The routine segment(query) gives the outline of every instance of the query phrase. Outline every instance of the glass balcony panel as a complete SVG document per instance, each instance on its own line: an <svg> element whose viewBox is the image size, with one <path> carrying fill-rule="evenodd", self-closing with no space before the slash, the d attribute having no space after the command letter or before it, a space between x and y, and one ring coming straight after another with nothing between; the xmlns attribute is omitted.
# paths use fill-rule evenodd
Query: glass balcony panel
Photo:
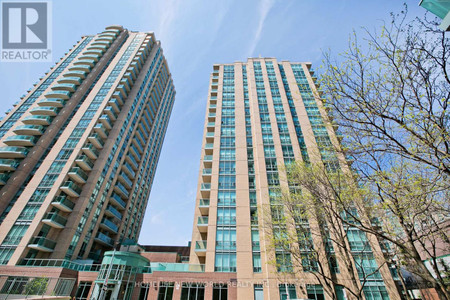
<svg viewBox="0 0 450 300"><path fill-rule="evenodd" d="M22 135L15 135L7 137L4 141L4 143L10 146L34 146L38 138L34 136Z"/></svg>
<svg viewBox="0 0 450 300"><path fill-rule="evenodd" d="M80 77L78 78L84 79L86 76L87 72L85 71L80 71L72 70L74 71L67 72L62 75L65 77Z"/></svg>
<svg viewBox="0 0 450 300"><path fill-rule="evenodd" d="M6 173L2 173L1 175L0 173L0 185L6 185L6 184L10 177L10 174Z"/></svg>
<svg viewBox="0 0 450 300"><path fill-rule="evenodd" d="M132 178L134 178L136 174L135 173L135 172L131 166L126 162L122 165L122 170L125 170L123 171Z"/></svg>
<svg viewBox="0 0 450 300"><path fill-rule="evenodd" d="M62 90L57 90L59 91L53 91L48 93L44 95L46 99L47 98L55 98L67 100L70 98L71 94L71 92Z"/></svg>
<svg viewBox="0 0 450 300"><path fill-rule="evenodd" d="M128 191L120 182L116 182L116 184L114 188L115 191L122 196L122 197L127 198L129 197L129 193Z"/></svg>
<svg viewBox="0 0 450 300"><path fill-rule="evenodd" d="M75 161L79 166L83 168L83 170L88 171L92 170L94 164L91 159L90 159L85 155L80 155Z"/></svg>
<svg viewBox="0 0 450 300"><path fill-rule="evenodd" d="M137 170L139 166L139 164L133 155L127 155L126 159L129 164L130 162L130 165L135 169L133 170Z"/></svg>
<svg viewBox="0 0 450 300"><path fill-rule="evenodd" d="M41 115L52 116L56 116L59 112L59 108L55 107L39 106L41 107L37 107L30 110L30 113L34 115Z"/></svg>
<svg viewBox="0 0 450 300"><path fill-rule="evenodd" d="M64 195L60 195L56 197L55 197L52 203L51 204L62 211L67 212L71 212L73 209L75 205L74 203L65 196Z"/></svg>
<svg viewBox="0 0 450 300"><path fill-rule="evenodd" d="M90 144L88 144L82 148L82 150L86 155L87 156L91 159L97 159L99 155L99 152L97 148L93 145L89 143Z"/></svg>
<svg viewBox="0 0 450 300"><path fill-rule="evenodd" d="M27 148L21 147L0 147L0 157L3 158L23 158L27 156L29 150Z"/></svg>
<svg viewBox="0 0 450 300"><path fill-rule="evenodd" d="M82 188L80 187L75 183L71 181L66 181L61 185L60 189L68 195L74 197L79 197L82 191Z"/></svg>
<svg viewBox="0 0 450 300"><path fill-rule="evenodd" d="M111 199L111 203L112 203L117 207L122 210L124 210L126 207L126 202L122 200L122 199L119 195L114 192L113 192L110 199Z"/></svg>
<svg viewBox="0 0 450 300"><path fill-rule="evenodd" d="M101 223L100 226L101 227L104 229L114 233L117 234L119 228L116 224L109 220L105 218L104 218Z"/></svg>
<svg viewBox="0 0 450 300"><path fill-rule="evenodd" d="M102 149L104 145L104 141L103 140L100 136L99 134L95 133L88 137L88 139L93 145L99 149Z"/></svg>
<svg viewBox="0 0 450 300"><path fill-rule="evenodd" d="M16 160L12 159L0 159L0 171L4 172L5 171L13 171L19 166L20 162Z"/></svg>
<svg viewBox="0 0 450 300"><path fill-rule="evenodd" d="M40 106L51 106L59 108L62 108L65 104L66 101L62 99L50 98L45 98L47 99L40 100L37 104Z"/></svg>
<svg viewBox="0 0 450 300"><path fill-rule="evenodd" d="M133 185L133 183L124 172L121 172L119 176L119 180L124 184L127 189L131 189L131 188Z"/></svg>
<svg viewBox="0 0 450 300"><path fill-rule="evenodd" d="M100 243L104 245L112 247L114 244L114 240L105 234L100 232L98 232L95 238L95 241Z"/></svg>
<svg viewBox="0 0 450 300"><path fill-rule="evenodd" d="M14 132L15 133L19 135L42 135L44 132L44 127L40 125L22 125L18 126L13 130Z"/></svg>
<svg viewBox="0 0 450 300"><path fill-rule="evenodd" d="M45 252L53 252L54 249L56 245L56 242L52 240L45 238L47 237L35 236L37 237L33 237L28 245L28 247L34 249Z"/></svg>
<svg viewBox="0 0 450 300"><path fill-rule="evenodd" d="M201 186L201 190L210 190L211 188L211 184L209 183L202 183Z"/></svg>
<svg viewBox="0 0 450 300"><path fill-rule="evenodd" d="M122 214L116 209L113 206L109 205L108 205L106 210L105 211L105 215L109 216L110 217L115 217L120 220L122 219Z"/></svg>
<svg viewBox="0 0 450 300"><path fill-rule="evenodd" d="M77 85L69 83L61 83L59 84L58 84L51 86L51 89L54 91L64 91L75 92Z"/></svg>
<svg viewBox="0 0 450 300"><path fill-rule="evenodd" d="M85 58L83 59L80 58L79 60L74 62L74 65L83 64L81 65L85 64L90 65L88 66L92 67L96 64L96 60L90 59Z"/></svg>
<svg viewBox="0 0 450 300"><path fill-rule="evenodd" d="M52 227L60 229L64 228L67 222L67 219L61 216L56 212L49 212L51 213L47 213L42 220L42 222Z"/></svg>
<svg viewBox="0 0 450 300"><path fill-rule="evenodd" d="M51 124L52 120L52 117L48 116L35 115L31 115L24 118L22 121L24 124L35 125L43 125L47 126Z"/></svg>
<svg viewBox="0 0 450 300"><path fill-rule="evenodd" d="M205 256L206 254L207 245L207 241L206 240L202 240L200 241L196 241L195 248L195 252L200 256Z"/></svg>
<svg viewBox="0 0 450 300"><path fill-rule="evenodd" d="M68 175L71 179L78 183L86 183L86 182L88 179L88 175L79 167L74 167L69 171Z"/></svg>

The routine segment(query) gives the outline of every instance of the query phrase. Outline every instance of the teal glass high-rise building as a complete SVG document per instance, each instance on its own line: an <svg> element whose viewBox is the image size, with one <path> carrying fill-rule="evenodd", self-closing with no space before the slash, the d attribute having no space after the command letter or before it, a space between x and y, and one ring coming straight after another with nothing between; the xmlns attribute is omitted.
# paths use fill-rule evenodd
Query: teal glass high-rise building
<svg viewBox="0 0 450 300"><path fill-rule="evenodd" d="M109 26L102 33L91 36L84 36L8 113L0 123L0 264L7 265L26 264L28 259L100 260L103 252L112 249L114 245L126 239L137 240L141 227L160 152L174 101L175 92L169 69L159 42L152 33L132 32L120 26Z"/></svg>

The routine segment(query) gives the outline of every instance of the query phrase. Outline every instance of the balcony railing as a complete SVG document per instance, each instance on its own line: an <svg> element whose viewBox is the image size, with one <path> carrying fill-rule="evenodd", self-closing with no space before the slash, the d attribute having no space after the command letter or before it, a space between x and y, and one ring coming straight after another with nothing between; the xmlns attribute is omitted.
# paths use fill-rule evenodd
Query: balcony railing
<svg viewBox="0 0 450 300"><path fill-rule="evenodd" d="M35 115L31 115L24 118L22 121L24 124L37 125L44 125L48 126L51 122L52 121L52 117L48 116Z"/></svg>
<svg viewBox="0 0 450 300"><path fill-rule="evenodd" d="M75 197L79 197L82 191L82 188L78 186L78 185L71 181L65 181L60 188L63 191L70 196Z"/></svg>
<svg viewBox="0 0 450 300"><path fill-rule="evenodd" d="M14 130L14 133L21 135L24 134L38 135L42 135L44 132L44 127L40 125L19 125L21 126L17 126Z"/></svg>
<svg viewBox="0 0 450 300"><path fill-rule="evenodd" d="M202 240L200 241L196 241L195 251L206 251L207 246L207 242L206 240Z"/></svg>
<svg viewBox="0 0 450 300"><path fill-rule="evenodd" d="M122 218L122 214L116 209L112 206L110 205L109 204L106 210L105 209L105 214L109 216L113 216L119 219L120 221Z"/></svg>
<svg viewBox="0 0 450 300"><path fill-rule="evenodd" d="M0 159L0 171L13 171L18 167L20 163L16 160L12 159Z"/></svg>
<svg viewBox="0 0 450 300"><path fill-rule="evenodd" d="M122 198L117 194L113 192L111 196L111 202L113 203L117 206L122 209L122 210L126 208L126 202L122 200Z"/></svg>
<svg viewBox="0 0 450 300"><path fill-rule="evenodd" d="M75 205L76 204L71 201L65 196L61 195L60 195L56 197L51 204L55 207L56 207L62 211L67 212L71 212L73 209Z"/></svg>
<svg viewBox="0 0 450 300"><path fill-rule="evenodd" d="M117 233L119 229L118 226L111 221L107 219L104 218L102 222L101 221L101 225L103 225L104 229L109 230L115 233Z"/></svg>
<svg viewBox="0 0 450 300"><path fill-rule="evenodd" d="M58 213L54 212L49 212L51 213L47 213L42 220L42 222L46 224L55 228L59 228L60 229L64 228L67 222L67 219L59 215Z"/></svg>
<svg viewBox="0 0 450 300"><path fill-rule="evenodd" d="M88 171L92 170L93 166L94 168L94 163L85 155L80 155L75 161L77 164L85 170Z"/></svg>
<svg viewBox="0 0 450 300"><path fill-rule="evenodd" d="M28 247L34 249L45 252L53 252L54 249L56 245L56 242L45 237L39 236L35 236L37 237L33 237L28 245Z"/></svg>
<svg viewBox="0 0 450 300"><path fill-rule="evenodd" d="M95 146L89 143L90 144L85 145L82 149L83 152L91 159L97 159L99 155L99 152Z"/></svg>
<svg viewBox="0 0 450 300"><path fill-rule="evenodd" d="M110 246L112 247L114 244L114 240L108 236L100 232L98 232L96 238L95 236L95 241L96 241L100 243L105 245Z"/></svg>
<svg viewBox="0 0 450 300"><path fill-rule="evenodd" d="M211 188L211 184L209 183L202 183L201 186L201 190L208 190L208 192Z"/></svg>
<svg viewBox="0 0 450 300"><path fill-rule="evenodd" d="M86 182L88 179L88 175L79 167L74 167L69 171L68 175L71 179L79 183L86 183Z"/></svg>
<svg viewBox="0 0 450 300"><path fill-rule="evenodd" d="M23 158L27 155L29 150L27 148L21 147L0 147L0 157L5 158Z"/></svg>

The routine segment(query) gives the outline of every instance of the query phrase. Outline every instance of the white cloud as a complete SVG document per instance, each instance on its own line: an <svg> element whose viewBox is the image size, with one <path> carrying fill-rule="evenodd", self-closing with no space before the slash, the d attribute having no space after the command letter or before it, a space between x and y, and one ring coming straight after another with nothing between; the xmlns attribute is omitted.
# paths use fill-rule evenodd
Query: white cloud
<svg viewBox="0 0 450 300"><path fill-rule="evenodd" d="M274 0L262 0L259 6L258 12L259 14L258 26L254 36L249 47L248 53L247 57L251 57L254 56L254 52L256 47L260 40L265 21L267 17L275 2Z"/></svg>

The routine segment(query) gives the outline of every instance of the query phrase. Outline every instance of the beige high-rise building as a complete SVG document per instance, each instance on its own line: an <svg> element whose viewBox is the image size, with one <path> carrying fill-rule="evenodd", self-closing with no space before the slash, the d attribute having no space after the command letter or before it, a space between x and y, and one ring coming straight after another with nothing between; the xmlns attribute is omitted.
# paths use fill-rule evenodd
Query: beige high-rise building
<svg viewBox="0 0 450 300"><path fill-rule="evenodd" d="M56 259L101 261L104 250L111 250L115 244L127 239L137 240L141 227L163 140L174 101L175 93L170 73L159 42L152 33L132 32L120 26L109 26L100 34L83 37L15 106L0 122L0 265L25 265L37 259Z"/></svg>
<svg viewBox="0 0 450 300"><path fill-rule="evenodd" d="M206 113L195 215L190 256L190 264L205 264L205 272L235 273L237 284L237 299L325 299L324 290L313 273L314 269L310 262L294 272L290 253L270 247L263 207L271 207L273 219L276 214L273 209L280 190L290 188L283 166L294 161L322 163L329 170L340 168L346 161L328 150L330 145L339 143L320 98L321 94L315 83L316 79L309 63L278 62L275 58L251 58L246 62L214 65L211 77ZM357 247L370 244L363 232L349 232L349 237L353 258L362 263L363 269L358 272L372 272L381 266L365 283L364 292L366 299L400 299L390 270L380 254L381 250L377 241L365 249L363 255L357 251ZM344 269L339 270L339 260L330 241L327 255L331 258L326 270L339 281L349 279ZM337 284L335 290L339 299L343 299L350 294Z"/></svg>

